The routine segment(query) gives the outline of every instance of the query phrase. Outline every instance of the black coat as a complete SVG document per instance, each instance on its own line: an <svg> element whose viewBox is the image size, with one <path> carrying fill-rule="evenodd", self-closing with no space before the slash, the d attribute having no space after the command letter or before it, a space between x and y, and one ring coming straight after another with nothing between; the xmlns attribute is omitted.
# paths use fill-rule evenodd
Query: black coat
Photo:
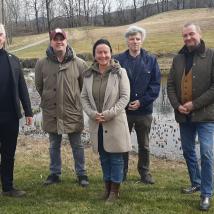
<svg viewBox="0 0 214 214"><path fill-rule="evenodd" d="M19 60L17 57L9 53L7 53L12 75L13 86L13 95L15 107L16 114L18 118L21 118L22 116L21 112L20 101L21 101L24 111L26 117L30 117L33 115L32 113L30 100L28 91L26 83L24 77Z"/></svg>

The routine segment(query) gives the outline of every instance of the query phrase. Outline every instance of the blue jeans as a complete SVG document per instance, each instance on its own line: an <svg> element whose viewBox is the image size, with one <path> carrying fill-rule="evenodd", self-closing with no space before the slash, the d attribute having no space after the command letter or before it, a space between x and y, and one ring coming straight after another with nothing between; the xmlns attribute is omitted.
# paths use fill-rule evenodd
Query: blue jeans
<svg viewBox="0 0 214 214"><path fill-rule="evenodd" d="M186 122L184 123L180 123L180 130L181 140L184 158L185 158L189 174L190 179L192 186L201 186L201 196L211 197L212 193L212 177L213 155L213 141L214 127L214 123L204 122ZM201 170L200 170L197 159L195 149L195 142L196 134L198 134L198 138L200 145Z"/></svg>
<svg viewBox="0 0 214 214"><path fill-rule="evenodd" d="M70 144L72 148L73 155L75 166L76 175L79 176L87 175L86 174L85 166L84 147L81 141L81 134L79 133L69 133L68 136ZM50 170L51 174L54 174L61 175L61 145L62 135L60 135L56 133L49 133L50 149L49 147L50 157Z"/></svg>
<svg viewBox="0 0 214 214"><path fill-rule="evenodd" d="M123 172L124 164L123 157L123 153L110 153L105 151L103 145L103 128L100 124L98 132L98 150L99 152L101 165L103 173L103 178L105 182L110 181L114 182L115 183L122 183L123 177Z"/></svg>

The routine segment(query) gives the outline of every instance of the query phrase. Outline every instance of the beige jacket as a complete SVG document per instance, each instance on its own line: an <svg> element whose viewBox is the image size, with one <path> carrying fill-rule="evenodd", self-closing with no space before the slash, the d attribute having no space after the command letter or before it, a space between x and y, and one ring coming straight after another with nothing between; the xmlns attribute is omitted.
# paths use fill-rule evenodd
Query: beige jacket
<svg viewBox="0 0 214 214"><path fill-rule="evenodd" d="M82 105L81 106L80 96L82 85L83 78L82 74L87 68L86 63L75 55L72 49L70 49L70 54L67 60L64 62L62 64L56 61L49 51L48 57L45 58L38 61L35 68L35 82L36 88L39 93L41 97L41 105L43 117L43 127L44 131L51 133L58 133L58 134L78 132L82 131L83 127L84 127Z"/></svg>
<svg viewBox="0 0 214 214"><path fill-rule="evenodd" d="M102 112L106 121L102 124L103 126L103 143L105 151L115 153L127 152L131 150L131 143L125 108L129 101L130 93L130 86L126 71L123 69L117 63L112 67L107 84L104 100ZM97 110L94 99L92 94L93 74L93 69L91 68L85 72L84 80L83 85L83 89L81 95L81 99L84 110L89 117L89 125L90 137L93 145L93 149L96 153L98 150L98 130L99 124L96 123L95 119Z"/></svg>

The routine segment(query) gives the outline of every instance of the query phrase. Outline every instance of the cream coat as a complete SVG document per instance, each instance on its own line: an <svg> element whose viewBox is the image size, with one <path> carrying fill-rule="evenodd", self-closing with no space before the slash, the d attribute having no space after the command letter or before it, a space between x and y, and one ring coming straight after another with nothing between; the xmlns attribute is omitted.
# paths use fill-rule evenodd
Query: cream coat
<svg viewBox="0 0 214 214"><path fill-rule="evenodd" d="M125 109L129 101L130 93L130 86L126 71L123 69L117 66L117 68L113 68L110 73L106 89L103 107L103 112L106 122L103 123L103 143L105 151L115 153L127 152L131 150L131 143L130 136ZM89 129L91 141L92 141L93 149L96 153L98 150L98 130L99 124L96 123L95 119L97 111L94 99L92 93L93 75L93 71L89 70L86 74L84 78L83 87L81 95L81 99L83 107L83 109L89 117Z"/></svg>

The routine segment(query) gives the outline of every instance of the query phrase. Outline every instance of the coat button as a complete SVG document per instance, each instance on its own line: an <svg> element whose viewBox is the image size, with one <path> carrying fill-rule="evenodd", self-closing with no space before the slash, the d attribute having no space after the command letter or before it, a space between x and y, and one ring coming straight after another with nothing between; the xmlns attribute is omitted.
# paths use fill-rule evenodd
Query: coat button
<svg viewBox="0 0 214 214"><path fill-rule="evenodd" d="M56 91L56 88L52 89L55 91Z"/></svg>
<svg viewBox="0 0 214 214"><path fill-rule="evenodd" d="M107 130L105 130L105 133L107 133Z"/></svg>

